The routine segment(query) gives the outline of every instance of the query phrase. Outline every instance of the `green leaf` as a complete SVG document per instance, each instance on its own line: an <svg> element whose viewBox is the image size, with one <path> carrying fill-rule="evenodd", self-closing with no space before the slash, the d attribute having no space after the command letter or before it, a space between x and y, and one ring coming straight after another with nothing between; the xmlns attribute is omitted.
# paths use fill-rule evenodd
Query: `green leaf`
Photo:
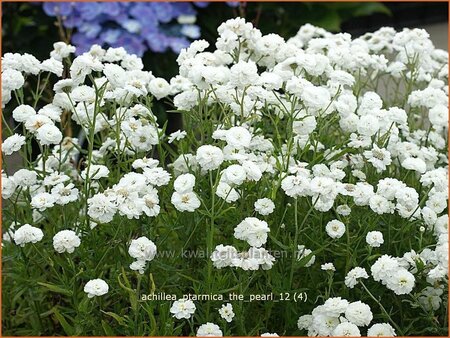
<svg viewBox="0 0 450 338"><path fill-rule="evenodd" d="M88 310L89 302L89 298L85 297L84 297L82 301L79 303L78 307L78 311L81 313L86 313Z"/></svg>
<svg viewBox="0 0 450 338"><path fill-rule="evenodd" d="M109 324L106 321L102 320L101 323L104 331L106 335L111 336L116 336L116 335Z"/></svg>
<svg viewBox="0 0 450 338"><path fill-rule="evenodd" d="M102 310L101 311L101 312L109 316L110 316L116 320L119 324L120 325L126 326L126 319L120 316L115 313L111 312L106 312Z"/></svg>
<svg viewBox="0 0 450 338"><path fill-rule="evenodd" d="M378 2L374 2L372 3L364 3L359 5L357 9L355 9L354 14L353 12L354 16L366 16L370 15L374 13L383 13L388 15L392 15L392 14L388 8L383 4Z"/></svg>
<svg viewBox="0 0 450 338"><path fill-rule="evenodd" d="M201 282L200 281L193 278L187 275L183 274L179 272L176 272L176 274L195 283L201 284Z"/></svg>
<svg viewBox="0 0 450 338"><path fill-rule="evenodd" d="M314 23L328 30L333 31L339 31L341 27L341 23L342 21L340 15L335 11L328 11L316 22Z"/></svg>
<svg viewBox="0 0 450 338"><path fill-rule="evenodd" d="M56 318L62 327L65 333L69 336L75 335L74 334L74 328L70 325L69 324L63 315L60 313L59 312L55 306L53 309L53 312Z"/></svg>
<svg viewBox="0 0 450 338"><path fill-rule="evenodd" d="M38 282L38 284L45 287L51 291L57 293L63 294L69 296L70 296L72 295L72 291L65 289L56 285L42 282Z"/></svg>
<svg viewBox="0 0 450 338"><path fill-rule="evenodd" d="M276 244L283 249L287 250L291 248L290 247L286 245L285 245L276 239L274 236L270 235L269 236L271 240L272 241Z"/></svg>

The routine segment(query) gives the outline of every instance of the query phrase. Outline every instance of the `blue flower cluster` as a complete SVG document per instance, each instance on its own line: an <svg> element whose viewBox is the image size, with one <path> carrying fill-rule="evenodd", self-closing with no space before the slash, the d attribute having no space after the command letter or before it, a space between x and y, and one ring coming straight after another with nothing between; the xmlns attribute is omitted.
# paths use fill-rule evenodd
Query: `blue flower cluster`
<svg viewBox="0 0 450 338"><path fill-rule="evenodd" d="M72 42L77 48L77 53L82 53L88 50L94 44L115 47L123 46L130 53L141 56L149 49L155 52L164 52L169 49L177 53L190 44L190 39L196 39L200 37L200 28L195 24L197 11L195 7L205 7L209 3L203 2L190 3L186 2L45 2L42 7L48 16L61 16L64 27L73 29Z"/></svg>

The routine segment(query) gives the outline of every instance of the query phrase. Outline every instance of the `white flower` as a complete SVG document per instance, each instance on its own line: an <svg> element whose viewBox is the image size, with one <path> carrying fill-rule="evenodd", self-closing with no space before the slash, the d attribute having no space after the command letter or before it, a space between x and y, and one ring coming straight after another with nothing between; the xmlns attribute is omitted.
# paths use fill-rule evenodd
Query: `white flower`
<svg viewBox="0 0 450 338"><path fill-rule="evenodd" d="M238 186L242 184L245 180L247 176L247 174L245 170L242 166L235 164L228 166L222 173L221 180L221 181L226 183L230 185Z"/></svg>
<svg viewBox="0 0 450 338"><path fill-rule="evenodd" d="M161 78L153 78L155 79L151 80L148 86L150 93L154 96L159 100L160 99L167 96L170 92L170 85L165 79Z"/></svg>
<svg viewBox="0 0 450 338"><path fill-rule="evenodd" d="M76 48L74 46L67 44L64 42L57 42L53 44L53 50L50 54L51 57L57 60L62 60L62 59L67 57L71 54L75 52Z"/></svg>
<svg viewBox="0 0 450 338"><path fill-rule="evenodd" d="M372 136L379 131L379 127L380 129L378 120L375 116L371 115L365 115L360 117L358 124L358 133L365 136Z"/></svg>
<svg viewBox="0 0 450 338"><path fill-rule="evenodd" d="M441 297L443 294L443 289L439 287L427 287L423 290L422 290L418 299L422 306L429 311L431 310L436 311L440 308L442 301Z"/></svg>
<svg viewBox="0 0 450 338"><path fill-rule="evenodd" d="M58 93L62 101L63 100L68 100L67 105L68 103L68 108L72 106L70 100L65 93L69 93L73 88L77 86L77 82L76 84L72 79L61 79L54 84L53 89L55 93L55 97Z"/></svg>
<svg viewBox="0 0 450 338"><path fill-rule="evenodd" d="M370 323L373 318L373 315L370 308L367 304L360 302L362 301L358 301L349 304L345 312L345 316L349 321L358 326L366 326Z"/></svg>
<svg viewBox="0 0 450 338"><path fill-rule="evenodd" d="M56 200L54 196L48 193L44 192L40 193L39 193L34 196L33 197L31 201L31 206L34 208L40 210L38 211L43 211L54 206Z"/></svg>
<svg viewBox="0 0 450 338"><path fill-rule="evenodd" d="M334 329L331 335L332 336L342 337L345 336L356 337L360 337L361 335L360 331L356 325L349 322L344 322L339 324L334 328Z"/></svg>
<svg viewBox="0 0 450 338"><path fill-rule="evenodd" d="M173 141L178 141L184 139L186 137L187 133L188 132L184 131L177 130L169 135L168 142L169 144L175 142Z"/></svg>
<svg viewBox="0 0 450 338"><path fill-rule="evenodd" d="M175 191L181 194L189 192L191 192L195 185L195 180L196 180L194 175L187 173L189 174L183 174L177 177L174 182L174 187Z"/></svg>
<svg viewBox="0 0 450 338"><path fill-rule="evenodd" d="M339 215L344 216L349 216L351 212L351 208L349 206L345 204L346 205L338 205L340 206L336 207L336 211Z"/></svg>
<svg viewBox="0 0 450 338"><path fill-rule="evenodd" d="M372 150L368 151L364 151L364 155L369 162L376 168L377 172L381 173L383 171L387 168L385 167L389 165L392 163L391 156L390 152L383 148L379 148L375 143Z"/></svg>
<svg viewBox="0 0 450 338"><path fill-rule="evenodd" d="M223 335L222 331L221 331L219 326L213 323L207 322L207 323L202 325L198 328L196 336L199 337L222 337Z"/></svg>
<svg viewBox="0 0 450 338"><path fill-rule="evenodd" d="M429 198L426 203L426 207L430 208L432 210L437 214L439 214L443 212L447 206L447 200L446 193L444 192L437 192L433 194L430 194ZM418 201L417 200L416 196L413 196L413 198L411 202L411 207L416 206Z"/></svg>
<svg viewBox="0 0 450 338"><path fill-rule="evenodd" d="M272 256L267 250L263 248L259 248L251 247L248 251L248 255L250 259L255 259L257 260L260 267L264 270L269 270L272 268L275 261L275 257Z"/></svg>
<svg viewBox="0 0 450 338"><path fill-rule="evenodd" d="M11 99L11 91L6 90L8 89L3 89L1 93L1 108L5 108L6 104L8 104ZM2 75L2 83L4 82L3 79L3 72Z"/></svg>
<svg viewBox="0 0 450 338"><path fill-rule="evenodd" d="M313 317L312 315L306 314L308 315L303 315L298 318L297 325L300 330L305 330L309 328L311 326Z"/></svg>
<svg viewBox="0 0 450 338"><path fill-rule="evenodd" d="M59 144L62 140L63 135L62 134L60 130L54 125L50 124L44 124L38 129L37 130L36 134L36 138L39 142L42 145L46 145Z"/></svg>
<svg viewBox="0 0 450 338"><path fill-rule="evenodd" d="M434 127L447 127L448 125L448 108L446 105L438 104L430 109L429 111L429 115L428 116L431 123Z"/></svg>
<svg viewBox="0 0 450 338"><path fill-rule="evenodd" d="M394 293L398 295L409 294L413 289L415 284L415 280L414 276L410 272L403 268L401 268L393 273L387 280L387 285L386 283L387 288L391 289Z"/></svg>
<svg viewBox="0 0 450 338"><path fill-rule="evenodd" d="M25 244L30 243L37 243L37 242L41 241L44 235L41 229L32 226L28 224L24 224L14 232L13 238L15 243L23 247Z"/></svg>
<svg viewBox="0 0 450 338"><path fill-rule="evenodd" d="M62 230L54 235L53 240L53 246L55 250L59 253L67 252L69 253L73 253L75 249L75 248L79 247L81 243L80 239L73 230Z"/></svg>
<svg viewBox="0 0 450 338"><path fill-rule="evenodd" d="M418 158L409 157L404 160L403 160L401 164L405 169L412 170L416 171L420 173L425 173L427 168L426 162L419 158Z"/></svg>
<svg viewBox="0 0 450 338"><path fill-rule="evenodd" d="M240 223L236 226L234 230L234 234L235 238L247 241L248 244L255 247L260 247L266 243L268 235L267 235L270 230L267 222L258 219L254 217L247 217Z"/></svg>
<svg viewBox="0 0 450 338"><path fill-rule="evenodd" d="M258 182L262 177L262 169L260 169L260 164L255 163L247 160L242 162L242 166L246 172L247 178L247 180ZM264 166L267 164L265 163L262 165ZM271 170L266 170L269 171Z"/></svg>
<svg viewBox="0 0 450 338"><path fill-rule="evenodd" d="M59 107L55 105L51 104L47 104L38 111L38 114L46 116L52 120L58 122L62 121L61 120L62 109Z"/></svg>
<svg viewBox="0 0 450 338"><path fill-rule="evenodd" d="M89 169L89 179L92 180L98 180L102 178L108 177L110 171L109 170L106 166L102 165L91 164L88 168L84 169L81 173L81 177L85 180L86 180Z"/></svg>
<svg viewBox="0 0 450 338"><path fill-rule="evenodd" d="M21 88L24 84L25 80L21 72L18 71L14 69L4 69L6 70L2 70L1 78L2 82L2 100L3 98L3 93L7 93L10 91L16 90ZM10 97L6 100L9 101L11 97L11 95L8 96ZM5 105L8 102L4 102ZM14 116L12 118L16 119Z"/></svg>
<svg viewBox="0 0 450 338"><path fill-rule="evenodd" d="M2 197L5 199L9 199L14 193L16 191L17 185L15 182L13 177L7 177L6 175L2 174L1 181Z"/></svg>
<svg viewBox="0 0 450 338"><path fill-rule="evenodd" d="M61 77L64 69L62 62L53 58L52 58L45 60L41 63L40 67L42 71L45 71L56 74L59 77Z"/></svg>
<svg viewBox="0 0 450 338"><path fill-rule="evenodd" d="M83 83L87 75L91 74L94 71L102 71L103 65L99 60L95 58L91 55L86 53L75 58L72 63L70 67L70 76L73 81L78 84Z"/></svg>
<svg viewBox="0 0 450 338"><path fill-rule="evenodd" d="M155 127L150 125L145 125L147 126L142 126L136 130L130 135L128 139L132 147L138 151L149 151L153 145L159 144L158 136L158 132Z"/></svg>
<svg viewBox="0 0 450 338"><path fill-rule="evenodd" d="M153 260L157 252L157 248L155 244L145 236L143 236L131 241L128 251L130 256L140 261L149 261Z"/></svg>
<svg viewBox="0 0 450 338"><path fill-rule="evenodd" d="M381 232L377 231L371 231L367 233L366 238L366 242L369 246L374 247L380 247L384 242L383 235Z"/></svg>
<svg viewBox="0 0 450 338"><path fill-rule="evenodd" d="M26 169L19 169L13 176L14 181L18 186L27 187L31 186L35 184L37 180L37 172Z"/></svg>
<svg viewBox="0 0 450 338"><path fill-rule="evenodd" d="M176 319L189 319L194 313L196 309L195 305L192 300L185 299L181 299L174 302L170 309L170 311Z"/></svg>
<svg viewBox="0 0 450 338"><path fill-rule="evenodd" d="M307 177L302 176L298 175L296 176L288 176L282 180L281 188L285 191L286 195L293 197L299 197L306 196L310 194L310 186L311 180Z"/></svg>
<svg viewBox="0 0 450 338"><path fill-rule="evenodd" d="M65 205L69 203L77 200L79 195L79 192L77 188L75 188L73 183L71 183L66 186L65 187L63 183L59 183L52 188L51 193L55 198L55 203L59 205Z"/></svg>
<svg viewBox="0 0 450 338"><path fill-rule="evenodd" d="M197 161L194 155L190 154L182 154L170 165L173 167L175 175L180 175L180 174L189 172L191 170L196 170L198 167Z"/></svg>
<svg viewBox="0 0 450 338"><path fill-rule="evenodd" d="M162 168L158 167L154 168L144 168L143 174L146 178L148 184L150 184L154 186L163 186L168 184L170 180L171 176L169 173Z"/></svg>
<svg viewBox="0 0 450 338"><path fill-rule="evenodd" d="M128 54L124 56L120 64L122 67L128 70L139 70L143 69L144 66L142 61L141 58L140 58L133 54L131 55Z"/></svg>
<svg viewBox="0 0 450 338"><path fill-rule="evenodd" d="M232 321L235 315L235 314L233 311L233 309L232 304L228 303L229 304L223 304L221 308L219 309L219 313L220 315L225 321L230 322Z"/></svg>
<svg viewBox="0 0 450 338"><path fill-rule="evenodd" d="M146 266L146 262L145 261L137 260L133 262L129 265L130 269L134 271L138 271L140 274L144 274Z"/></svg>
<svg viewBox="0 0 450 338"><path fill-rule="evenodd" d="M389 278L399 267L398 261L394 258L388 255L384 255L377 259L377 260L371 267L371 273L375 281L383 281Z"/></svg>
<svg viewBox="0 0 450 338"><path fill-rule="evenodd" d="M329 316L334 317L339 317L339 315L345 312L349 304L349 302L345 299L340 298L342 297L331 297L333 298L328 298L325 302L320 308L320 309L321 310L317 309L312 313L318 312L323 313Z"/></svg>
<svg viewBox="0 0 450 338"><path fill-rule="evenodd" d="M252 137L251 133L245 128L243 127L233 127L231 128L225 132L225 139L228 145L235 149L240 149L247 148L251 145L250 144Z"/></svg>
<svg viewBox="0 0 450 338"><path fill-rule="evenodd" d="M392 337L396 336L395 330L394 329L390 324L386 323L378 323L373 325L368 329L367 334L368 337Z"/></svg>
<svg viewBox="0 0 450 338"><path fill-rule="evenodd" d="M216 195L223 199L225 199L225 201L229 203L234 202L239 199L240 196L238 192L228 184L224 182L219 182L219 183L216 189Z"/></svg>
<svg viewBox="0 0 450 338"><path fill-rule="evenodd" d="M183 193L175 192L172 195L171 199L171 203L174 205L177 210L182 212L185 211L192 212L199 208L201 204L200 200L194 192L187 192Z"/></svg>
<svg viewBox="0 0 450 338"><path fill-rule="evenodd" d="M316 258L315 255L311 255L312 254L312 250L308 249L303 245L298 245L298 249L297 260L301 260L304 258L309 256L311 254L309 261L304 264L304 267L308 267L314 264Z"/></svg>
<svg viewBox="0 0 450 338"><path fill-rule="evenodd" d="M365 269L360 267L356 267L354 268L348 272L345 278L345 285L349 288L354 288L357 283L359 278L367 279L369 277Z"/></svg>
<svg viewBox="0 0 450 338"><path fill-rule="evenodd" d="M49 129L45 129L42 131L40 136L43 140L44 143L48 140L52 139L52 140L57 138L60 132L58 128L54 126L54 122L48 117L44 115L37 114L37 115L30 116L25 122L25 128L29 131L35 133L37 133L38 129L39 129L45 125L50 125L54 127ZM49 132L48 138L47 138L46 133ZM58 132L54 129L55 128L59 131Z"/></svg>
<svg viewBox="0 0 450 338"><path fill-rule="evenodd" d="M316 120L314 116L307 116L298 121L294 121L293 124L293 132L298 135L308 135L314 131L317 125Z"/></svg>
<svg viewBox="0 0 450 338"><path fill-rule="evenodd" d="M230 84L235 87L241 88L245 88L246 86L253 85L257 85L259 82L259 77L256 64L252 61L246 62L242 60L232 66L230 70Z"/></svg>
<svg viewBox="0 0 450 338"><path fill-rule="evenodd" d="M158 194L156 190L152 188L148 190L144 196L142 196L143 204L141 207L143 212L148 216L150 217L154 217L158 215L160 211L159 200Z"/></svg>
<svg viewBox="0 0 450 338"><path fill-rule="evenodd" d="M12 113L13 119L18 122L24 122L28 120L28 118L32 117L32 116L36 115L36 112L33 107L32 107L28 105L20 105L14 109Z"/></svg>
<svg viewBox="0 0 450 338"><path fill-rule="evenodd" d="M97 194L92 197L88 199L88 214L91 218L97 222L102 223L109 223L113 218L117 210L117 206L113 202L113 196L107 196L104 194Z"/></svg>
<svg viewBox="0 0 450 338"><path fill-rule="evenodd" d="M328 271L336 271L335 267L333 263L326 263L321 265L321 270Z"/></svg>
<svg viewBox="0 0 450 338"><path fill-rule="evenodd" d="M261 334L261 337L278 337L280 336L276 333L265 333Z"/></svg>
<svg viewBox="0 0 450 338"><path fill-rule="evenodd" d="M370 197L369 201L369 205L372 211L373 211L378 214L393 213L394 209L394 204L384 197L379 195L380 194L375 194Z"/></svg>
<svg viewBox="0 0 450 338"><path fill-rule="evenodd" d="M237 258L238 253L236 249L232 246L225 246L221 244L217 245L214 251L211 255L210 258L216 268L220 269L224 267L227 267L232 265L232 261Z"/></svg>
<svg viewBox="0 0 450 338"><path fill-rule="evenodd" d="M330 103L331 101L330 93L327 88L310 85L306 85L303 89L300 96L306 106L310 109L314 111L324 110Z"/></svg>
<svg viewBox="0 0 450 338"><path fill-rule="evenodd" d="M422 218L426 224L430 226L434 226L436 223L438 219L437 215L435 211L428 207L425 207L421 209Z"/></svg>
<svg viewBox="0 0 450 338"><path fill-rule="evenodd" d="M101 296L109 292L109 287L107 283L104 280L100 279L93 279L88 282L84 287L84 292L88 294L88 298L92 298L95 296Z"/></svg>
<svg viewBox="0 0 450 338"><path fill-rule="evenodd" d="M14 134L4 140L1 146L2 150L2 152L6 155L10 155L17 151L21 149L21 148L25 143L25 137L21 135L17 134Z"/></svg>
<svg viewBox="0 0 450 338"><path fill-rule="evenodd" d="M329 221L326 226L326 231L329 236L334 239L336 239L342 237L346 230L345 227L345 225L341 222L337 220L331 220L333 221Z"/></svg>
<svg viewBox="0 0 450 338"><path fill-rule="evenodd" d="M223 153L221 149L215 146L207 145L202 145L197 150L196 159L201 168L206 171L213 170L217 169L222 163L224 159Z"/></svg>
<svg viewBox="0 0 450 338"><path fill-rule="evenodd" d="M271 214L274 210L275 209L275 205L273 201L268 198L261 198L263 199L259 199L254 203L255 211L262 215L267 215Z"/></svg>
<svg viewBox="0 0 450 338"><path fill-rule="evenodd" d="M127 54L126 50L122 47L114 48L115 47L112 47L108 48L104 56L104 61L111 62L118 62L122 60Z"/></svg>
<svg viewBox="0 0 450 338"><path fill-rule="evenodd" d="M132 167L135 169L151 168L155 168L158 166L159 162L158 160L151 158L147 158L146 157L139 159L135 160L132 164Z"/></svg>
<svg viewBox="0 0 450 338"><path fill-rule="evenodd" d="M270 72L264 72L260 75L262 84L266 89L271 90L276 90L282 87L283 81L281 77L277 74Z"/></svg>

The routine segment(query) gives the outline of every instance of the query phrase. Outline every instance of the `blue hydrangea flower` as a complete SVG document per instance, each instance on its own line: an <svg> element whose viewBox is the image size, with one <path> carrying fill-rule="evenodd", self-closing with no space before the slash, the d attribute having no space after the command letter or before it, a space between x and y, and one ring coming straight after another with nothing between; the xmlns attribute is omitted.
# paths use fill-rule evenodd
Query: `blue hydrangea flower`
<svg viewBox="0 0 450 338"><path fill-rule="evenodd" d="M46 2L42 4L44 12L50 16L61 16L64 27L73 29L72 42L77 48L77 54L85 52L94 44L98 44L104 47L124 47L128 52L141 56L148 50L155 52L164 52L170 49L176 53L190 44L190 40L200 38L200 29L195 23L196 7L206 7L208 3L204 2L189 3L185 2Z"/></svg>

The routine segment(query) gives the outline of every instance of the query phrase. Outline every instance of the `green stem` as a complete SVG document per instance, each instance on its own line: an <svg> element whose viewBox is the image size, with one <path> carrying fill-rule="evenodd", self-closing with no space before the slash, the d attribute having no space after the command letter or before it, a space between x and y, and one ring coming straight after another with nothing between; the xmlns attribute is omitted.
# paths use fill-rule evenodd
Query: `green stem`
<svg viewBox="0 0 450 338"><path fill-rule="evenodd" d="M364 289L373 300L378 304L382 311L385 315L389 321L396 329L399 336L404 336L404 334L403 332L398 325L394 322L389 314L381 303L369 290L361 280L360 282L361 284Z"/></svg>
<svg viewBox="0 0 450 338"><path fill-rule="evenodd" d="M211 294L212 286L211 276L212 272L212 262L209 256L212 252L214 233L215 211L215 185L213 181L212 173L210 170L209 175L211 190L211 199L210 222L210 227L208 232L207 241L207 261L208 259L207 278L208 290ZM207 318L209 321L210 307L210 302L208 302L207 307Z"/></svg>
<svg viewBox="0 0 450 338"><path fill-rule="evenodd" d="M295 198L294 209L294 215L295 229L294 242L292 254L292 259L290 272L289 285L290 290L292 288L292 284L294 272L295 263L297 258L296 255L297 246L299 229L298 222L298 200L299 199Z"/></svg>

